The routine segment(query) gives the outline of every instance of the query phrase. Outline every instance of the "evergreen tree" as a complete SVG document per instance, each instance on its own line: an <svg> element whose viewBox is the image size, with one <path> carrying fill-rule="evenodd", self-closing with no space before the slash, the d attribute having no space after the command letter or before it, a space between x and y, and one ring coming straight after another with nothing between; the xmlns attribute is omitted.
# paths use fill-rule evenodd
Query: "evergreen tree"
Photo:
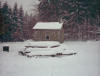
<svg viewBox="0 0 100 76"><path fill-rule="evenodd" d="M0 4L0 41L2 41L3 28L3 17L2 10L1 1Z"/></svg>
<svg viewBox="0 0 100 76"><path fill-rule="evenodd" d="M24 14L22 6L21 6L19 10L18 17L18 25L20 36L21 40L23 37L23 28L24 22L23 17L24 19Z"/></svg>
<svg viewBox="0 0 100 76"><path fill-rule="evenodd" d="M94 22L91 20L95 19L97 12L96 14L96 9L99 9L98 5L97 8L95 8L98 2L98 0L40 0L40 4L38 5L39 15L40 20L44 20L45 22L45 20L50 21L48 20L53 21L57 21L62 18L66 20L68 22L69 20L69 24L71 23L71 25L72 25L83 24L86 18L87 20L89 19L88 23L89 22L92 24L91 22ZM71 22L73 22L73 24L72 24Z"/></svg>
<svg viewBox="0 0 100 76"><path fill-rule="evenodd" d="M100 0L96 0L96 3L95 8L97 13L96 16L97 20L96 18L96 25L100 27Z"/></svg>
<svg viewBox="0 0 100 76"><path fill-rule="evenodd" d="M14 29L13 28L14 32L16 32L18 24L17 25L18 21L18 10L17 3L15 3L13 10L13 17L12 15L13 19L13 23Z"/></svg>
<svg viewBox="0 0 100 76"><path fill-rule="evenodd" d="M1 1L0 3L0 36L3 32L2 28L3 26L3 22L2 24L3 20L2 10Z"/></svg>
<svg viewBox="0 0 100 76"><path fill-rule="evenodd" d="M39 20L42 21L57 21L57 17L59 16L57 16L58 12L57 10L59 6L57 6L58 1L57 3L56 0L41 0L39 6L38 5L39 15Z"/></svg>
<svg viewBox="0 0 100 76"><path fill-rule="evenodd" d="M21 6L19 10L19 22L22 26L23 24L23 20L24 14L22 6Z"/></svg>
<svg viewBox="0 0 100 76"><path fill-rule="evenodd" d="M13 19L12 23L13 29L13 40L15 40L16 41L18 36L16 36L18 31L17 32L18 24L18 10L17 3L15 3L12 14L12 19Z"/></svg>
<svg viewBox="0 0 100 76"><path fill-rule="evenodd" d="M3 5L2 9L3 19L3 31L2 40L5 41L10 41L11 39L11 28L10 30L11 26L11 10L8 6L8 5L6 1Z"/></svg>

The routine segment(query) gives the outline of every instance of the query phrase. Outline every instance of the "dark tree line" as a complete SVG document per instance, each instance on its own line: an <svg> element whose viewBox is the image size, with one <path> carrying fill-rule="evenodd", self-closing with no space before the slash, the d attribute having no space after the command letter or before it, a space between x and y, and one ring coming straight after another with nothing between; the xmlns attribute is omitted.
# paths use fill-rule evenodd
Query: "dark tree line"
<svg viewBox="0 0 100 76"><path fill-rule="evenodd" d="M85 35L88 33L86 32L90 33L87 31L92 31L96 30L95 27L96 27L100 26L100 0L39 0L40 2L37 9L38 9L39 15L38 13L38 17L39 21L61 21L59 22L63 21L64 23L64 28L66 33L68 33L70 30L70 35L73 36L74 36L76 32L77 32L79 36L77 37L80 37L80 34L84 35L85 38ZM92 30L91 29L93 26L95 28Z"/></svg>
<svg viewBox="0 0 100 76"><path fill-rule="evenodd" d="M23 29L23 23L24 25L23 19L24 15L23 8L21 7L20 6L19 10L16 2L13 8L12 8L9 6L7 2L5 2L5 3L1 5L1 1L0 3L0 41L13 41L17 39L18 40L22 40L22 37L21 39L23 32L22 33ZM17 37L15 37L16 34L14 33L18 33Z"/></svg>
<svg viewBox="0 0 100 76"><path fill-rule="evenodd" d="M9 4L6 2L4 3L0 2L0 40L1 42L16 41L21 41L25 40L30 39L32 38L32 34L33 30L32 29L35 24L36 24L37 20L36 21L36 16L31 15L33 14L29 14L26 12L25 14L25 11L24 11L22 6L19 7L17 3L16 2L12 8L11 8Z"/></svg>
<svg viewBox="0 0 100 76"><path fill-rule="evenodd" d="M34 17L31 13L31 15L28 15L26 12L25 15L22 6L19 9L17 4L16 2L12 9L7 2L3 3L3 5L0 1L0 41L23 41L25 39L31 39L32 37L32 28L38 20L39 21L47 21L45 22L57 21L62 22L63 20L64 24L65 34L67 33L69 38L70 37L76 37L74 38L80 37L81 34L83 36L81 37L86 37L85 35L89 36L86 34L91 32L87 32L89 31L93 31L97 30L93 27L97 27L100 26L100 0L39 0L40 2L37 6L38 12ZM79 36L75 36L76 32L78 35ZM90 29L94 28L93 29L93 30ZM93 36L95 36L94 33Z"/></svg>
<svg viewBox="0 0 100 76"><path fill-rule="evenodd" d="M76 23L80 24L84 23L85 20L89 20L90 18L90 22L92 25L92 19L96 19L98 15L99 17L100 15L100 6L99 8L100 4L100 1L98 0L40 0L40 2L38 6L39 16L39 20L42 21L57 21L62 18L62 19L66 19L65 20L70 22L71 21L75 22Z"/></svg>

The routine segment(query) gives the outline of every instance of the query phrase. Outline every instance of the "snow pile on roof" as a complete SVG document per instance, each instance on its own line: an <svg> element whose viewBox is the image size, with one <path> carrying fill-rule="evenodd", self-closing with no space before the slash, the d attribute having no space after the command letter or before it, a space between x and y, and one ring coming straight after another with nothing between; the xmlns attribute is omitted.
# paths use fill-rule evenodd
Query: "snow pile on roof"
<svg viewBox="0 0 100 76"><path fill-rule="evenodd" d="M32 46L43 47L47 47L56 46L60 45L60 43L56 41L38 41L34 42L30 42L25 46L29 45L27 46Z"/></svg>
<svg viewBox="0 0 100 76"><path fill-rule="evenodd" d="M32 28L35 29L61 29L63 25L63 23L55 22L39 22Z"/></svg>

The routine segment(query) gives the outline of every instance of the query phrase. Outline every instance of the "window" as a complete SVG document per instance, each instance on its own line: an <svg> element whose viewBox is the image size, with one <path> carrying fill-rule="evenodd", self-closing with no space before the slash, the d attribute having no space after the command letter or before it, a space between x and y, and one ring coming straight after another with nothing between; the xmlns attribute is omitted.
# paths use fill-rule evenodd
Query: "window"
<svg viewBox="0 0 100 76"><path fill-rule="evenodd" d="M3 51L9 52L9 46L3 46Z"/></svg>

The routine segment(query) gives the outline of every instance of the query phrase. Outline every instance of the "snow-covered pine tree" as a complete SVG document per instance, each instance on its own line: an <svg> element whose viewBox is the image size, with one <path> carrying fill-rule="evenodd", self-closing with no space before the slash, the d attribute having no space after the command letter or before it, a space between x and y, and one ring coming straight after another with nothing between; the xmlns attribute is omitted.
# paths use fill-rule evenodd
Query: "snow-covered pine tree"
<svg viewBox="0 0 100 76"><path fill-rule="evenodd" d="M9 25L8 32L10 35L10 41L12 41L13 27L14 29L13 25L12 21L13 23L12 14L12 9L9 7L8 11L9 10L8 14L9 12Z"/></svg>
<svg viewBox="0 0 100 76"><path fill-rule="evenodd" d="M13 33L14 31L13 36L14 41L17 41L18 39L18 30L17 32L18 24L18 7L16 2L13 9L13 11L12 15L14 16L12 16L13 22L12 20L13 24L12 24L14 28L13 29Z"/></svg>
<svg viewBox="0 0 100 76"><path fill-rule="evenodd" d="M3 16L2 11L1 0L0 3L0 41L2 41L3 28Z"/></svg>
<svg viewBox="0 0 100 76"><path fill-rule="evenodd" d="M57 17L58 13L58 9L59 5L58 7L58 1L56 0L41 0L39 5L38 6L39 16L39 20L42 21L57 21L58 19L57 20L58 15Z"/></svg>
<svg viewBox="0 0 100 76"><path fill-rule="evenodd" d="M3 31L2 40L5 41L11 41L11 28L10 30L12 22L11 21L12 17L11 19L11 9L12 8L8 7L8 3L6 1L3 5L2 9L3 21Z"/></svg>
<svg viewBox="0 0 100 76"><path fill-rule="evenodd" d="M82 37L82 32L81 34L82 30L81 28L82 26L83 22L84 23L86 17L87 11L87 3L85 1L79 0L68 0L68 4L69 8L67 9L69 14L71 15L67 16L68 17L67 21L68 19L67 23L68 21L67 25L68 23L71 27L72 32L71 30L72 35L71 33L71 35L74 40L75 36L74 33L75 35L74 29L78 31L76 32L78 33L77 36L79 39ZM65 17L66 19L66 16ZM76 28L77 29L75 29L75 28Z"/></svg>
<svg viewBox="0 0 100 76"><path fill-rule="evenodd" d="M100 27L100 0L96 0L96 3L95 8L97 13L96 16L96 20L95 18L96 22L96 26Z"/></svg>
<svg viewBox="0 0 100 76"><path fill-rule="evenodd" d="M0 3L0 36L3 32L2 27L3 27L3 23L1 22L3 22L3 18L2 11L1 0Z"/></svg>
<svg viewBox="0 0 100 76"><path fill-rule="evenodd" d="M23 40L23 31L24 19L23 20L24 16L24 12L22 6L19 8L18 17L18 24L19 34L20 40Z"/></svg>
<svg viewBox="0 0 100 76"><path fill-rule="evenodd" d="M67 0L66 4L67 2L66 6L64 1L66 0L63 0L64 3L61 5L65 6L63 8L68 10L66 10L68 14L66 17L66 14L63 18L67 21L64 22L67 22L66 25L70 25L71 27L70 31L71 29L71 34L72 38L76 38L73 36L75 36L75 30L73 29L78 28L76 29L77 31L76 32L78 32L78 36L76 36L80 39L82 39L83 35L87 35L87 39L88 37L89 25L95 25L96 21L95 23L96 17L96 13L97 15L95 5L96 5L98 1L97 2L94 0L90 1L92 0ZM84 28L86 30L81 30ZM84 27L84 23L86 23L85 25ZM86 34L83 34L84 33Z"/></svg>

